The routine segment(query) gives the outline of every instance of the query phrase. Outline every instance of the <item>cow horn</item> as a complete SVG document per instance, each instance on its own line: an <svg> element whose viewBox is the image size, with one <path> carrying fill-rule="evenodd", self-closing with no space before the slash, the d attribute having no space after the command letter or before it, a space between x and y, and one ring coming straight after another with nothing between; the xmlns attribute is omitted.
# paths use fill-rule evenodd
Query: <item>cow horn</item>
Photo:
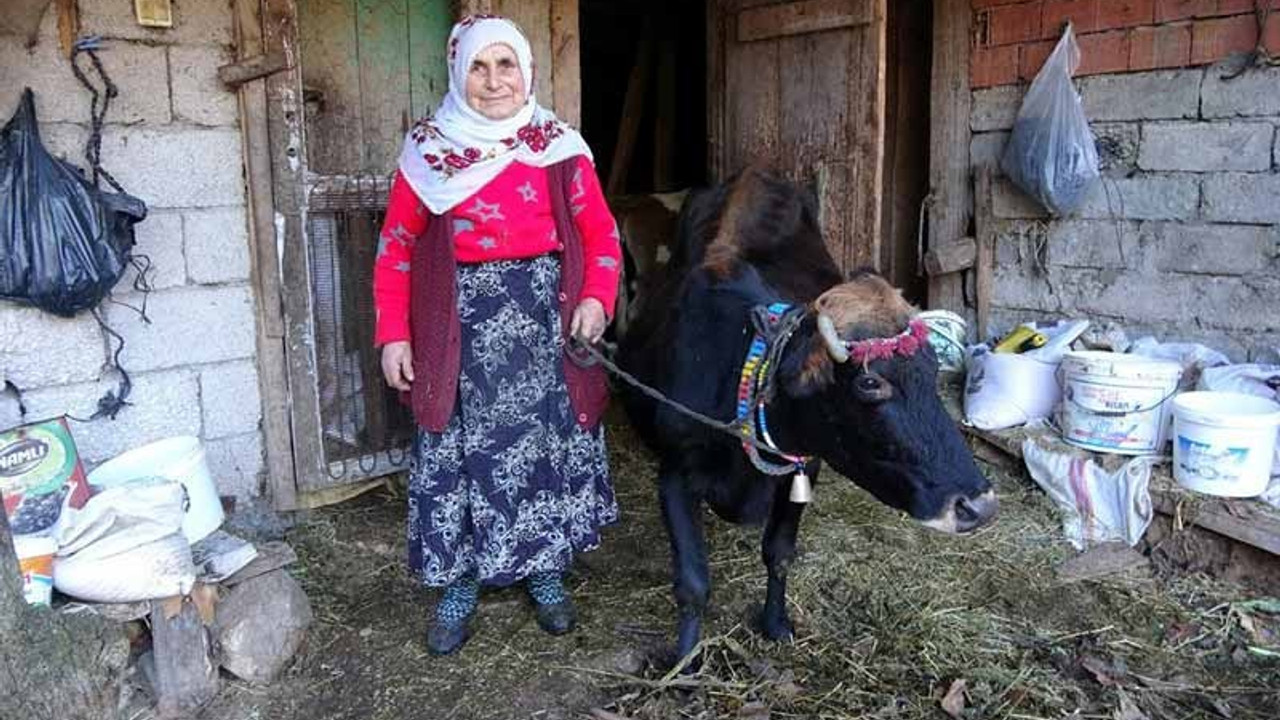
<svg viewBox="0 0 1280 720"><path fill-rule="evenodd" d="M819 313L817 322L820 335L827 347L829 353L837 363L844 363L849 359L849 354L844 344L839 338L833 322L829 316Z"/></svg>

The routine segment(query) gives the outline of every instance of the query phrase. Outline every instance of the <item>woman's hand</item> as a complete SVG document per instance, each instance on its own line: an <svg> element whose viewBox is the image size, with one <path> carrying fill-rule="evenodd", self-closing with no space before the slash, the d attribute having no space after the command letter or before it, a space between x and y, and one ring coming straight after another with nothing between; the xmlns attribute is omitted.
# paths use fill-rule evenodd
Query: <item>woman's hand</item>
<svg viewBox="0 0 1280 720"><path fill-rule="evenodd" d="M594 298L586 298L577 306L571 318L570 335L586 344L595 344L602 338L608 323L602 303Z"/></svg>
<svg viewBox="0 0 1280 720"><path fill-rule="evenodd" d="M409 392L411 384L414 380L411 344L407 341L398 341L388 343L382 347L381 364L386 382L393 389Z"/></svg>

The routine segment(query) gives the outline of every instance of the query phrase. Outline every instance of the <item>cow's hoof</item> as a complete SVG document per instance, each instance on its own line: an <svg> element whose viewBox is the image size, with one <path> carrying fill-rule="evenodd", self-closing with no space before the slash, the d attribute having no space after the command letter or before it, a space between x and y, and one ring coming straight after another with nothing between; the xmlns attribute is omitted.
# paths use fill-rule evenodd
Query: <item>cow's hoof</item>
<svg viewBox="0 0 1280 720"><path fill-rule="evenodd" d="M783 613L774 618L762 611L757 615L755 625L757 630L766 638L773 641L790 641L794 635L794 627L789 619Z"/></svg>
<svg viewBox="0 0 1280 720"><path fill-rule="evenodd" d="M571 600L566 599L559 603L536 604L536 617L538 625L546 632L552 635L560 635L570 632L576 625L576 613Z"/></svg>
<svg viewBox="0 0 1280 720"><path fill-rule="evenodd" d="M464 645L470 636L469 617L458 621L448 622L438 620L432 623L427 632L427 647L430 654L437 656L443 656L455 653Z"/></svg>

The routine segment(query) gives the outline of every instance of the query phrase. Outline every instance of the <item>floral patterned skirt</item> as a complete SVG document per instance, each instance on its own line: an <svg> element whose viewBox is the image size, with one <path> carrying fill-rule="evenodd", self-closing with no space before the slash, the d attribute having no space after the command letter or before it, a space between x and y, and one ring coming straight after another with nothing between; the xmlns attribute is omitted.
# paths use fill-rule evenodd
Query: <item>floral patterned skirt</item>
<svg viewBox="0 0 1280 720"><path fill-rule="evenodd" d="M444 586L470 572L489 585L509 585L535 572L568 570L574 554L599 547L599 529L617 520L618 510L610 480L603 428L583 429L574 418L563 374L558 300L559 260L552 255L529 259L458 265L457 305L462 332L462 360L455 414L441 434L419 429L410 476L408 508L409 563L428 586Z"/></svg>

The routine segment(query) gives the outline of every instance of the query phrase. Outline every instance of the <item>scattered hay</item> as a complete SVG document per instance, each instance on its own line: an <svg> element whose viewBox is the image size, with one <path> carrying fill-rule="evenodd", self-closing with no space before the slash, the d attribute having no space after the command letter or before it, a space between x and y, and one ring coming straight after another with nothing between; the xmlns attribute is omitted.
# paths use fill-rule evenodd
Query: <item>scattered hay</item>
<svg viewBox="0 0 1280 720"><path fill-rule="evenodd" d="M1280 618L1234 586L1199 576L1162 576L1145 566L1101 579L1062 581L1056 571L1074 553L1062 538L1056 511L1039 490L1015 474L986 466L1003 503L999 521L968 538L950 538L924 530L836 476L826 475L803 522L799 556L790 573L789 601L798 636L789 644L770 643L748 629L765 587L758 529L708 521L713 597L697 671L685 674L672 670L675 610L670 594L668 545L657 510L653 463L626 426L611 425L611 459L624 521L607 532L602 550L580 558L571 579L580 614L579 630L554 639L539 631L521 588L484 592L473 638L456 658L429 658L421 640L434 596L410 578L403 564L403 491L383 491L306 517L290 537L301 558L296 568L318 618L307 648L285 680L262 691L231 693L203 717L213 720L236 718L518 718L612 720L671 720L677 718L934 718L957 718L1256 719L1280 717L1280 658L1270 654Z"/></svg>

